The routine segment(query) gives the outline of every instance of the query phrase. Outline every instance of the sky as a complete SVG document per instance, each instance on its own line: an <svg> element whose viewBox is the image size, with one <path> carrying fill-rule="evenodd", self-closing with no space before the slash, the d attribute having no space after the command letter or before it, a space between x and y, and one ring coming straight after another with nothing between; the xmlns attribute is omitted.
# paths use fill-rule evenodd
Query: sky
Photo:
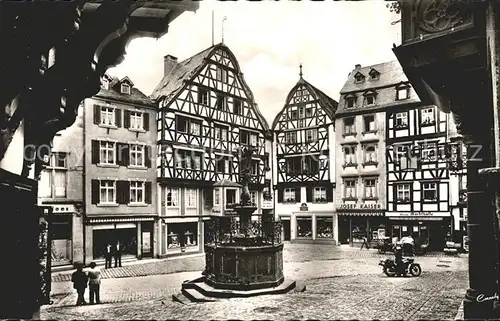
<svg viewBox="0 0 500 321"><path fill-rule="evenodd" d="M140 90L149 95L163 77L163 57L168 54L175 56L181 61L211 46L213 33L216 44L220 43L224 33L224 44L235 54L246 82L252 91L260 110L270 125L285 103L287 95L299 79L299 65L303 64L303 78L338 102L341 88L356 64L367 66L396 59L391 49L393 44L400 45L400 23L390 25L400 17L389 10L383 0L314 2L308 1L264 1L260 2L203 0L197 12L185 12L170 24L168 33L159 39L147 38L134 39L128 46L125 60L118 66L109 70L110 75L120 77L128 76ZM212 11L214 11L214 28L212 33ZM222 23L224 17L228 18Z"/></svg>

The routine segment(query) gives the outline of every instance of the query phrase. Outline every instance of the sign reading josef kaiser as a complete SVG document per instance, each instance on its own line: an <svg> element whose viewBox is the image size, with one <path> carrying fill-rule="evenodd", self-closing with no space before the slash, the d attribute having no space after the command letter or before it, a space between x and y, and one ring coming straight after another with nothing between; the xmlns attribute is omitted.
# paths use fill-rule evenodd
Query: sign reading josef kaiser
<svg viewBox="0 0 500 321"><path fill-rule="evenodd" d="M302 203L300 207L300 211L308 211L308 205L306 203Z"/></svg>
<svg viewBox="0 0 500 321"><path fill-rule="evenodd" d="M380 204L374 203L376 204L341 204L339 205L339 209L361 209L359 210L368 209L372 209L377 210L382 209L382 205Z"/></svg>

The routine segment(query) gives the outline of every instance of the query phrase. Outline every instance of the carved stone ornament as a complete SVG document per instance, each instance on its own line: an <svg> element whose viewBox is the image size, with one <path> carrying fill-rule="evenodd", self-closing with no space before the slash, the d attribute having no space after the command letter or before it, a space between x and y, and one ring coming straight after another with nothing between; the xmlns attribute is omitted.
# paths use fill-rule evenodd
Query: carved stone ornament
<svg viewBox="0 0 500 321"><path fill-rule="evenodd" d="M429 33L434 33L444 31L458 26L470 19L470 6L468 5L469 1L457 0L418 0L416 4L416 14L415 19L420 29Z"/></svg>

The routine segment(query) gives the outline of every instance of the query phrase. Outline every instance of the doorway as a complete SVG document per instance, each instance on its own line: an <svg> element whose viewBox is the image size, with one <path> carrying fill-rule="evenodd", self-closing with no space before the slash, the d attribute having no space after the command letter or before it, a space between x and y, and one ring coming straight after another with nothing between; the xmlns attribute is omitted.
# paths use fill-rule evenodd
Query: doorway
<svg viewBox="0 0 500 321"><path fill-rule="evenodd" d="M290 220L284 220L282 221L284 236L284 241L290 241L291 239L290 222Z"/></svg>

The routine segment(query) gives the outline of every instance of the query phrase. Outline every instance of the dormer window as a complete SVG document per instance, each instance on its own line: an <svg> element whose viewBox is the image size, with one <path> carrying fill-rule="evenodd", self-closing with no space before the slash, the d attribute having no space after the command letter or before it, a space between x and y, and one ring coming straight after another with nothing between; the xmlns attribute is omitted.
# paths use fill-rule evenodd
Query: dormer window
<svg viewBox="0 0 500 321"><path fill-rule="evenodd" d="M362 74L358 72L354 77L355 81L355 83L360 83L364 82L365 78L366 77Z"/></svg>
<svg viewBox="0 0 500 321"><path fill-rule="evenodd" d="M101 84L102 88L108 90L109 88L109 81L107 79L103 79Z"/></svg>
<svg viewBox="0 0 500 321"><path fill-rule="evenodd" d="M124 94L130 94L130 85L124 83L122 84L121 85L121 93Z"/></svg>
<svg viewBox="0 0 500 321"><path fill-rule="evenodd" d="M346 98L346 104L347 108L351 108L355 107L355 101L354 97L350 97Z"/></svg>
<svg viewBox="0 0 500 321"><path fill-rule="evenodd" d="M396 88L397 93L396 94L396 100L401 100L408 99L409 97L409 91L410 87L408 86L400 86Z"/></svg>
<svg viewBox="0 0 500 321"><path fill-rule="evenodd" d="M364 105L366 106L370 106L375 104L375 101L376 93L372 91L371 91L364 93Z"/></svg>
<svg viewBox="0 0 500 321"><path fill-rule="evenodd" d="M380 75L380 74L377 70L373 69L371 69L369 73L370 77L370 80L378 80Z"/></svg>

